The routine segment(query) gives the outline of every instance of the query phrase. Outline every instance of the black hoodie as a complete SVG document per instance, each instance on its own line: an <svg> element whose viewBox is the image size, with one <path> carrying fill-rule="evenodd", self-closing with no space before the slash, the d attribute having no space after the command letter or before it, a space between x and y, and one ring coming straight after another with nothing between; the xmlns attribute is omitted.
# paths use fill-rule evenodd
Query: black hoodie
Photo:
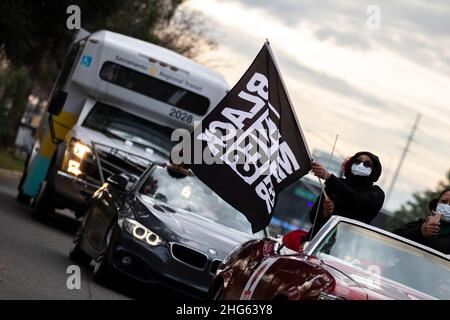
<svg viewBox="0 0 450 320"><path fill-rule="evenodd" d="M374 184L380 176L382 171L382 167L378 157L369 152L364 151L357 153L348 160L345 170L345 178L338 178L332 174L325 182L325 192L334 203L335 207L333 214L361 221L365 223L370 223L377 215L383 206L385 195L382 189ZM371 175L366 177L352 175L351 167L359 156L363 154L369 156L373 163ZM320 207L317 217L312 238L329 219L323 217L323 204L324 196L322 196ZM318 203L320 197L319 196L309 214L311 223L314 224L315 217ZM305 240L311 239L311 230Z"/></svg>
<svg viewBox="0 0 450 320"><path fill-rule="evenodd" d="M442 252L448 255L450 254L450 222L441 221L441 231L444 231L435 236L429 236L425 237L422 232L422 224L426 221L426 217L409 223L393 231L394 233L434 249ZM450 191L450 189L444 189L437 198L435 198L430 201L428 206L429 212L436 211L439 200L445 193Z"/></svg>

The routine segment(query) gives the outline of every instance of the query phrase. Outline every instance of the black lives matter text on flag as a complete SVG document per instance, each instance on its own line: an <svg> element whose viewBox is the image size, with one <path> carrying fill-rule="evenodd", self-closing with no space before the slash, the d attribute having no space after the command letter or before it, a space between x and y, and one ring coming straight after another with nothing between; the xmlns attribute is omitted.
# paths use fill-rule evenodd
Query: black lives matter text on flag
<svg viewBox="0 0 450 320"><path fill-rule="evenodd" d="M232 206L244 214L251 223L253 232L257 232L267 226L270 222L278 193L284 188L306 174L310 170L311 156L295 114L268 42L266 42L249 68L240 80L216 107L194 130L191 141L193 145L201 143L203 155L215 160L208 163L204 161L192 161L191 170L207 185Z"/></svg>

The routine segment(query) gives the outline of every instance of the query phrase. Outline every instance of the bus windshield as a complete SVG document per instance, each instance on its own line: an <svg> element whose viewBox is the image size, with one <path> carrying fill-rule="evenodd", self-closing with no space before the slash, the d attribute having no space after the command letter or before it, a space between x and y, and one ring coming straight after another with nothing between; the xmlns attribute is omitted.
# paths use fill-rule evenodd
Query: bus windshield
<svg viewBox="0 0 450 320"><path fill-rule="evenodd" d="M105 62L100 73L100 78L106 81L149 97L176 107L193 113L202 116L206 114L211 103L208 98L190 91L183 88L151 76L125 67L111 62Z"/></svg>
<svg viewBox="0 0 450 320"><path fill-rule="evenodd" d="M101 132L108 136L125 141L130 141L135 145L144 149L149 148L162 154L169 155L172 148L176 142L171 140L171 134L173 130L167 127L164 127L152 122L121 110L121 109L101 103L97 103L86 118L82 125L84 127Z"/></svg>

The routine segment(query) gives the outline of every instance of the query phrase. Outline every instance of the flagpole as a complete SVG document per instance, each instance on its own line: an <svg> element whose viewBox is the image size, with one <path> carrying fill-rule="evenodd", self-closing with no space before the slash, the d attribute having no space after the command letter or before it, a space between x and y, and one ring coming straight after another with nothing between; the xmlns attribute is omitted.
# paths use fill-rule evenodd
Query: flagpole
<svg viewBox="0 0 450 320"><path fill-rule="evenodd" d="M294 109L292 101L290 97L287 89L282 75L276 59L274 54L271 48L269 40L266 38L265 44L267 47L279 76L282 85L288 99L288 101L291 107L292 112L296 121L297 126L302 138L303 142L304 142L309 159L312 159L310 150L301 127L296 113Z"/></svg>
<svg viewBox="0 0 450 320"><path fill-rule="evenodd" d="M318 177L317 177L321 188L321 192L319 198L319 200L317 206L314 220L310 236L310 240L311 242L314 232L315 226L319 211L320 205L322 199L322 195L326 196L325 197L325 199L329 199L325 191L325 189L321 179ZM331 154L326 167L327 171L329 170L329 166L331 162L337 143L339 135L337 133L335 140Z"/></svg>

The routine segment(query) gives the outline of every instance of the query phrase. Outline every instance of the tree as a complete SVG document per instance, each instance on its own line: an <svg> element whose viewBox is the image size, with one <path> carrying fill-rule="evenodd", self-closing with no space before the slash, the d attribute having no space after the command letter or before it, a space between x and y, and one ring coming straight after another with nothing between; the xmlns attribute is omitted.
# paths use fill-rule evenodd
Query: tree
<svg viewBox="0 0 450 320"><path fill-rule="evenodd" d="M67 50L74 33L66 28L66 21L69 16L66 12L68 6L74 4L80 6L82 27L87 30L93 31L106 29L160 45L192 58L202 51L213 48L215 44L208 32L198 12L180 12L174 17L176 10L184 0L98 0L94 1L84 0L33 1L25 0L1 0L0 5L0 46L14 67L27 66L34 87L40 87L39 92L50 91L58 71L61 67Z"/></svg>
<svg viewBox="0 0 450 320"><path fill-rule="evenodd" d="M202 52L206 50L211 50L215 48L217 44L209 28L207 28L206 23L200 12L192 10L183 10L178 12L171 18L173 19L163 21L157 25L154 32L158 39L158 44L169 49L179 53L189 58L195 58Z"/></svg>
<svg viewBox="0 0 450 320"><path fill-rule="evenodd" d="M38 0L34 1L24 0L1 0L0 5L0 72L0 109L0 121L2 142L9 141L15 137L11 134L19 121L27 102L27 97L31 93L41 100L46 100L61 67L70 43L75 32L67 29L66 22L69 16L66 11L69 6L75 4L81 8L81 22L84 29L91 31L106 29L160 45L191 57L199 53L202 44L211 46L214 41L207 39L202 42L202 38L206 33L200 26L201 20L196 18L194 14L180 16L185 19L172 19L177 8L184 0L77 0Z"/></svg>
<svg viewBox="0 0 450 320"><path fill-rule="evenodd" d="M157 43L160 41L154 31L158 25L163 24L171 20L177 7L181 4L183 0L159 0L155 1L129 0L120 4L113 14L107 18L105 22L101 22L89 25L91 30L106 29L123 34L149 42Z"/></svg>
<svg viewBox="0 0 450 320"><path fill-rule="evenodd" d="M437 188L434 190L426 190L419 192L413 194L413 199L408 201L406 204L402 205L400 209L394 212L393 218L389 221L390 227L393 228L400 227L392 221L399 220L405 223L410 222L426 216L429 211L428 208L428 204L431 199L438 196L442 190L450 188L450 170L447 174L445 181L439 181Z"/></svg>
<svg viewBox="0 0 450 320"><path fill-rule="evenodd" d="M29 78L28 69L22 66L17 68L11 67L6 67L7 63L0 53L0 56L0 84L0 146L5 147L11 145L14 141L15 135L20 123L21 117L26 107L28 94L31 86L31 82Z"/></svg>
<svg viewBox="0 0 450 320"><path fill-rule="evenodd" d="M46 85L51 88L57 72L61 68L65 54L74 32L66 28L66 21L69 16L66 12L68 5L77 4L81 10L82 27L88 30L108 29L147 41L157 42L157 37L153 34L153 30L158 24L170 20L181 0L98 0L94 1L84 0L75 1L71 0L45 1L11 0L1 0L0 5L0 45L13 66L25 66L29 68L33 83L37 81L41 86ZM45 75L44 80L41 75Z"/></svg>
<svg viewBox="0 0 450 320"><path fill-rule="evenodd" d="M71 1L67 0L49 1L7 0L0 1L0 11L2 14L0 21L0 45L3 44L6 55L13 65L18 66L39 66L42 59L48 52L52 52L56 62L62 63L62 58L73 33L66 28L66 20L68 16L66 13L67 7L72 4L76 4L81 7L82 15L82 20L87 26L103 20L111 14L123 0Z"/></svg>

